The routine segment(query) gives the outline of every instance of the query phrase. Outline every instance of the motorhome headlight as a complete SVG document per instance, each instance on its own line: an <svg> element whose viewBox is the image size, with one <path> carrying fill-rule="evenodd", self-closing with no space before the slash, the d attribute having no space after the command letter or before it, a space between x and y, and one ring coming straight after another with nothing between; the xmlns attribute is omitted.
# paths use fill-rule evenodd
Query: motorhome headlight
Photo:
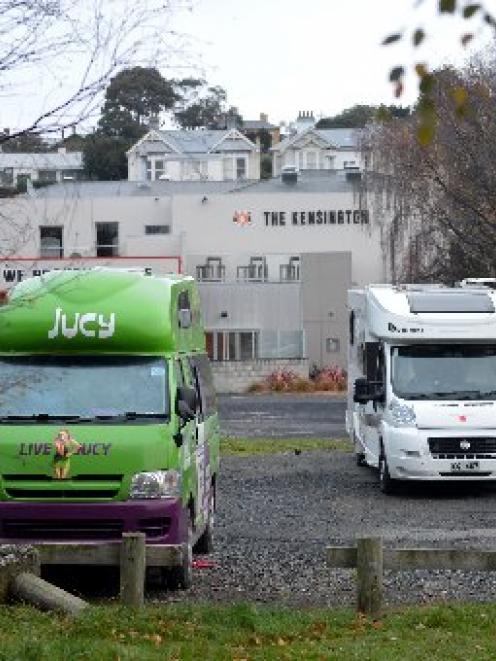
<svg viewBox="0 0 496 661"><path fill-rule="evenodd" d="M181 481L180 472L173 470L168 470L164 471L159 471L143 472L135 474L131 480L130 499L150 499L173 498L179 497L181 488Z"/></svg>
<svg viewBox="0 0 496 661"><path fill-rule="evenodd" d="M389 420L392 425L396 427L412 427L416 425L416 416L414 408L397 400L393 400L389 406Z"/></svg>

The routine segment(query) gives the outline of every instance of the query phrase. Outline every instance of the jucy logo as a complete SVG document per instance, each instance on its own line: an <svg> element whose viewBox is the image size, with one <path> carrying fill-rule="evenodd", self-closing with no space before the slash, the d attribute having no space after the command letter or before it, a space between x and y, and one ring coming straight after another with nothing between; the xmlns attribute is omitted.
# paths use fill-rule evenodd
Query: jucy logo
<svg viewBox="0 0 496 661"><path fill-rule="evenodd" d="M61 336L71 339L80 334L86 337L96 337L100 339L105 339L113 336L115 332L115 327L116 317L115 313L111 313L107 321L102 314L97 314L96 312L82 313L75 313L72 322L68 322L68 315L64 313L61 308L56 308L55 315L54 325L52 329L48 331L48 338L51 339Z"/></svg>
<svg viewBox="0 0 496 661"><path fill-rule="evenodd" d="M61 429L55 438L53 443L41 442L25 443L21 443L19 450L19 456L49 456L53 454L52 466L53 470L53 477L56 479L65 479L69 477L71 456L79 455L108 456L113 444L100 442L78 443L68 429Z"/></svg>

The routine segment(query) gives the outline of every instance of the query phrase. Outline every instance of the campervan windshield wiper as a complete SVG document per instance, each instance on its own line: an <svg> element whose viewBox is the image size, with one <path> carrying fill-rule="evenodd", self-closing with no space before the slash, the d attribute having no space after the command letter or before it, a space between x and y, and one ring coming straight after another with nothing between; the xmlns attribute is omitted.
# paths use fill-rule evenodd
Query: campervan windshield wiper
<svg viewBox="0 0 496 661"><path fill-rule="evenodd" d="M450 392L442 391L427 392L421 393L398 393L403 399L418 400L443 399L465 399L470 400L477 399L481 399L492 394L496 396L496 391L490 391L484 392L477 390L462 390L458 391L454 391Z"/></svg>
<svg viewBox="0 0 496 661"><path fill-rule="evenodd" d="M131 420L143 418L165 418L167 417L166 413L151 413L145 412L141 413L130 411L121 413L113 414L99 414L94 416L93 420L100 420L104 421L109 420Z"/></svg>
<svg viewBox="0 0 496 661"><path fill-rule="evenodd" d="M79 422L92 420L89 418L85 418L77 415L69 414L54 415L45 413L36 413L38 414L24 415L14 415L0 416L0 422L31 422L42 423L48 421L54 420L66 422Z"/></svg>

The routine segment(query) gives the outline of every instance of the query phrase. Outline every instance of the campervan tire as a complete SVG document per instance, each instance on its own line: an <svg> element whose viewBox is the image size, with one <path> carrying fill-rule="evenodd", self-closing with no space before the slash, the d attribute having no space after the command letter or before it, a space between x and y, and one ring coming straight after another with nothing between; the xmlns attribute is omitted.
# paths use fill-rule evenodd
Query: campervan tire
<svg viewBox="0 0 496 661"><path fill-rule="evenodd" d="M212 485L210 492L208 519L204 531L198 539L193 549L194 553L201 554L208 554L213 552L214 548L214 531L215 509L215 495L214 486Z"/></svg>
<svg viewBox="0 0 496 661"><path fill-rule="evenodd" d="M192 543L193 537L192 524L189 522L187 540L183 545L182 561L181 565L169 568L166 573L166 578L167 588L170 590L176 590L181 589L185 590L190 588L192 584L192 575L193 547Z"/></svg>
<svg viewBox="0 0 496 661"><path fill-rule="evenodd" d="M356 465L360 467L366 466L365 455L364 453L356 453L355 455L356 461Z"/></svg>
<svg viewBox="0 0 496 661"><path fill-rule="evenodd" d="M385 494L390 495L396 492L397 488L397 481L391 478L384 449L385 448L381 447L381 452L379 460L379 480L380 490Z"/></svg>

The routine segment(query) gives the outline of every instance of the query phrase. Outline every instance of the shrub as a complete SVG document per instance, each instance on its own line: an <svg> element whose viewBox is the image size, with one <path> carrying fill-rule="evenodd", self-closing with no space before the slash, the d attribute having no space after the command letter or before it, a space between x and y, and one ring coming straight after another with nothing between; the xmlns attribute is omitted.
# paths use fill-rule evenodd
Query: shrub
<svg viewBox="0 0 496 661"><path fill-rule="evenodd" d="M315 385L315 390L332 391L342 391L346 389L347 385L347 375L346 371L339 367L335 366L328 366L314 372L313 380Z"/></svg>
<svg viewBox="0 0 496 661"><path fill-rule="evenodd" d="M290 370L275 370L261 381L250 385L247 392L316 392L320 391L339 392L346 390L347 384L347 378L346 371L336 366L331 366L320 369L313 366L310 373L310 378L305 378Z"/></svg>

